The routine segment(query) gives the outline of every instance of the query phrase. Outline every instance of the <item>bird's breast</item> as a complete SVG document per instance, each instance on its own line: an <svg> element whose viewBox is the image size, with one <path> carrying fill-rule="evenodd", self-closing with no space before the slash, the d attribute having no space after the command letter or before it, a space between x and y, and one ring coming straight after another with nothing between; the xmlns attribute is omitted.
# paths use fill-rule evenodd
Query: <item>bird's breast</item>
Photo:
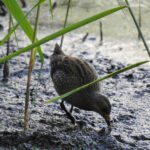
<svg viewBox="0 0 150 150"><path fill-rule="evenodd" d="M58 93L59 94L63 94L72 90L75 88L79 87L80 85L78 78L76 76L67 74L65 71L61 70L56 70L54 74L52 75L52 79L56 90Z"/></svg>

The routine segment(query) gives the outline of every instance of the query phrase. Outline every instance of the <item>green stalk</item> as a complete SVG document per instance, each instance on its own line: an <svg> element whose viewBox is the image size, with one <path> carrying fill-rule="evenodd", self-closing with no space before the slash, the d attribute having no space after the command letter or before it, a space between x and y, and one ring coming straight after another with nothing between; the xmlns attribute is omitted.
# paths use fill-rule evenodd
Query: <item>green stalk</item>
<svg viewBox="0 0 150 150"><path fill-rule="evenodd" d="M138 17L139 25L140 29L142 25L141 20L142 22L141 13L141 4L140 0L139 1L139 19ZM138 39L140 40L141 37L140 36L139 31L138 33Z"/></svg>
<svg viewBox="0 0 150 150"><path fill-rule="evenodd" d="M17 48L19 48L18 39L17 38L16 31L14 31L15 41L16 39ZM12 24L13 30L15 26L14 27L14 22L12 18ZM8 32L8 34L9 34L9 33Z"/></svg>
<svg viewBox="0 0 150 150"><path fill-rule="evenodd" d="M32 49L33 48L43 44L47 42L64 34L76 29L89 23L97 20L104 17L116 12L124 8L126 8L126 6L121 6L119 7L118 7L108 10L105 11L97 14L93 16L78 22L66 27L66 28L60 30L50 35L49 35L34 43L13 53L8 56L4 57L5 58L0 59L0 63L1 63L7 60L19 55Z"/></svg>
<svg viewBox="0 0 150 150"><path fill-rule="evenodd" d="M70 0L68 0L67 10L65 18L64 27L65 29L66 26L68 17L70 5ZM62 50L63 39L64 41L64 33L61 38L60 47Z"/></svg>
<svg viewBox="0 0 150 150"><path fill-rule="evenodd" d="M141 30L139 26L133 13L129 3L128 0L125 0L126 4L128 5L128 9L136 26L138 31L140 35L144 45L146 49L149 56L150 56L150 51L148 46L145 40Z"/></svg>
<svg viewBox="0 0 150 150"><path fill-rule="evenodd" d="M27 131L28 126L28 122L29 102L30 88L30 84L32 72L34 66L36 53L37 49L38 48L33 48L33 50L31 52L30 60L29 65L29 69L27 82L26 95L25 104L25 108L24 123L24 131ZM34 43L36 40L37 31L39 16L40 8L40 4L37 9L37 13L35 25L34 30L33 39L32 43Z"/></svg>
<svg viewBox="0 0 150 150"><path fill-rule="evenodd" d="M50 8L51 16L53 20L53 15L52 4L51 0L49 0Z"/></svg>
<svg viewBox="0 0 150 150"><path fill-rule="evenodd" d="M34 5L30 10L30 11L27 12L25 16L24 16L19 20L17 20L18 23L14 26L13 27L10 32L6 35L0 43L0 46L6 41L13 32L15 32L15 31L27 17L36 7L44 2L45 2L45 0L41 0L41 1ZM6 4L5 3L5 5L6 5ZM8 7L8 4L7 5ZM13 22L12 21L12 23L13 23ZM27 27L26 26L26 28L27 28Z"/></svg>
<svg viewBox="0 0 150 150"><path fill-rule="evenodd" d="M146 63L150 62L150 61L143 61L135 64L133 64L122 69L118 70L115 72L109 74L103 77L93 81L87 84L72 90L72 91L66 93L54 98L50 100L45 102L46 103L50 103L59 99L65 98L66 97L83 89L88 87L89 86L101 81L108 78L116 75L123 72L131 69L141 65L145 63Z"/></svg>
<svg viewBox="0 0 150 150"><path fill-rule="evenodd" d="M24 15L24 14L22 10L18 4L16 0L1 0L3 1L5 5L8 9L11 14L19 24L17 24L14 29L14 30L20 25L22 29L31 41L33 40L33 36L34 32L31 25L27 19ZM44 57L40 47L38 47L38 51L41 62L42 64L44 60ZM44 0L39 0L39 2L33 7L29 13L27 13L27 15L36 7L39 5L40 5L44 2L46 1ZM7 39L5 39L2 41L5 42L3 41ZM12 33L11 31L10 35ZM9 34L8 36L6 38L8 38ZM1 42L0 46L2 44Z"/></svg>

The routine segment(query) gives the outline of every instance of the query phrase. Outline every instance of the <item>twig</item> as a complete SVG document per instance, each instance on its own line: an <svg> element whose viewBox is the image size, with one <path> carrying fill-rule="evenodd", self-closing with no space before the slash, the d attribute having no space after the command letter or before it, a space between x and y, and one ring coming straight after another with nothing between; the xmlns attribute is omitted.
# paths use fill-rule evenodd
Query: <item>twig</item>
<svg viewBox="0 0 150 150"><path fill-rule="evenodd" d="M88 32L87 32L82 39L82 43L83 41L84 43L87 38L89 34Z"/></svg>
<svg viewBox="0 0 150 150"><path fill-rule="evenodd" d="M100 27L100 45L103 45L103 32L102 23L101 20L99 25Z"/></svg>
<svg viewBox="0 0 150 150"><path fill-rule="evenodd" d="M54 2L52 6L53 11L57 6L57 2Z"/></svg>
<svg viewBox="0 0 150 150"><path fill-rule="evenodd" d="M8 60L4 62L3 75L3 81L8 81L9 71L9 61ZM10 51L10 36L7 41L7 49L6 56L8 56ZM11 25L12 19L11 15L9 13L9 24L8 33L9 33L11 29Z"/></svg>

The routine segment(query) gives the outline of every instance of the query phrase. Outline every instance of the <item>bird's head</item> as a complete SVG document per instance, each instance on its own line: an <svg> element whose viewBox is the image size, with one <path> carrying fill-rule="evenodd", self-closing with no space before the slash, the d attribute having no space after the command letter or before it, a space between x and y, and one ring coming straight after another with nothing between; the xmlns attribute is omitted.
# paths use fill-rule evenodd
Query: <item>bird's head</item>
<svg viewBox="0 0 150 150"><path fill-rule="evenodd" d="M101 115L105 120L108 126L110 126L110 119L111 105L107 97L104 96L100 94L94 94L95 96L94 97L95 101L94 99L95 103L93 105L93 110Z"/></svg>
<svg viewBox="0 0 150 150"><path fill-rule="evenodd" d="M54 54L55 55L59 55L64 54L63 51L62 51L60 46L56 43L55 46L53 55Z"/></svg>

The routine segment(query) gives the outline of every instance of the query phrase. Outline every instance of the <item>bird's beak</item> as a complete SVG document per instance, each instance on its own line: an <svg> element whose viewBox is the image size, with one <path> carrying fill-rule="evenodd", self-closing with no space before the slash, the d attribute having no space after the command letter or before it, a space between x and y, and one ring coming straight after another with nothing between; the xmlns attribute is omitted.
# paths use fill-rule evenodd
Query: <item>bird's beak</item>
<svg viewBox="0 0 150 150"><path fill-rule="evenodd" d="M106 122L109 127L110 125L110 115L106 114L104 117Z"/></svg>

